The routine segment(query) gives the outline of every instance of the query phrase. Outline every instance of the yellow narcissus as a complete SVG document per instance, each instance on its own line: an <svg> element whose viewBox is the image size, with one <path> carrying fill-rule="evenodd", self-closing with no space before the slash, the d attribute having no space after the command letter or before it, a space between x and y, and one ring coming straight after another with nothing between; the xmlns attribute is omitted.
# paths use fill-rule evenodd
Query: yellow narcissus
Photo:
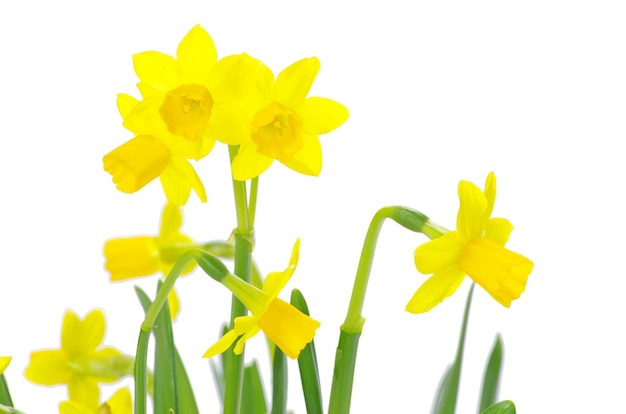
<svg viewBox="0 0 626 414"><path fill-rule="evenodd" d="M483 288L497 301L505 307L509 307L512 301L518 298L525 289L527 279L533 268L533 263L527 258L504 247L513 228L508 220L500 218L491 218L496 196L496 181L494 173L487 176L484 192L471 182L460 181L458 190L460 205L457 220L457 231L451 231L418 247L415 251L414 257L417 270L424 274L434 274L423 283L406 306L407 311L413 313L423 313L431 309L456 291L466 275Z"/></svg>

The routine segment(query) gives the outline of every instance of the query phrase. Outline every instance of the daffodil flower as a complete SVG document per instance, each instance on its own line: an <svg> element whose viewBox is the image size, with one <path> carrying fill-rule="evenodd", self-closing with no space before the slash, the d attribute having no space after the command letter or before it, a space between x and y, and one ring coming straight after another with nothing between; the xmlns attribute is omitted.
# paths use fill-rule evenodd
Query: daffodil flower
<svg viewBox="0 0 626 414"><path fill-rule="evenodd" d="M2 375L8 366L11 361L12 357L0 357L0 375Z"/></svg>
<svg viewBox="0 0 626 414"><path fill-rule="evenodd" d="M466 275L483 288L497 301L505 307L509 307L512 301L518 298L525 289L528 277L534 265L529 259L504 247L513 228L508 220L500 218L491 218L496 196L496 178L491 172L487 177L484 192L471 182L461 181L458 188L460 206L457 218L457 230L448 232L442 236L422 245L415 250L414 259L418 271L424 274L433 274L417 291L407 305L406 310L412 313L422 313L431 309L456 291Z"/></svg>
<svg viewBox="0 0 626 414"><path fill-rule="evenodd" d="M71 401L64 401L59 403L59 414L132 414L132 399L130 391L128 387L123 387L118 390L105 402L95 410L92 409L82 404Z"/></svg>
<svg viewBox="0 0 626 414"><path fill-rule="evenodd" d="M232 274L228 274L222 279L222 283L251 311L252 315L235 318L233 329L228 332L206 351L204 357L209 358L225 351L240 337L234 348L235 354L241 354L246 341L253 337L261 330L288 356L293 359L297 358L300 352L313 338L320 323L301 312L293 306L277 297L292 275L297 265L299 253L299 240L297 240L293 248L289 265L283 272L270 273L266 278L261 290L245 282Z"/></svg>
<svg viewBox="0 0 626 414"><path fill-rule="evenodd" d="M106 261L105 266L106 270L110 272L111 281L119 281L151 275L160 272L166 277L176 262L194 243L190 237L180 232L183 219L181 209L173 204L167 203L162 213L160 234L156 236L139 236L107 240L103 248ZM176 318L179 311L179 302L174 288L170 293L168 300L172 317ZM187 274L194 270L196 264L192 262L184 269L183 274Z"/></svg>
<svg viewBox="0 0 626 414"><path fill-rule="evenodd" d="M118 98L118 107L124 119L123 125L137 136L104 156L104 169L113 175L113 180L121 192L133 193L159 176L168 200L177 205L185 204L192 188L202 202L206 201L205 190L195 171L187 159L200 159L210 152L216 140L229 144L238 144L248 139L249 116L239 103L256 86L260 62L245 54L228 56L218 61L215 46L209 34L197 24L182 40L178 47L176 57L153 51L142 52L133 56L134 69L140 81L137 85L143 99L139 101L122 93Z"/></svg>
<svg viewBox="0 0 626 414"><path fill-rule="evenodd" d="M25 377L30 381L37 384L50 386L65 384L68 388L69 399L90 408L93 412L98 408L100 399L99 383L109 383L117 381L123 377L132 374L133 358L125 355L114 347L101 347L105 331L105 317L102 310L93 310L82 320L73 312L69 310L64 315L61 338L61 348L30 352L30 362L24 373Z"/></svg>
<svg viewBox="0 0 626 414"><path fill-rule="evenodd" d="M318 135L327 133L337 128L348 118L348 111L345 106L330 99L317 97L306 97L320 68L320 61L314 57L303 59L291 65L280 73L275 82L272 72L265 66L260 68L259 87L247 100L252 110L252 123L247 142L242 143L232 164L233 178L242 181L256 177L268 168L276 160L293 170L306 175L318 176L322 165L322 153Z"/></svg>

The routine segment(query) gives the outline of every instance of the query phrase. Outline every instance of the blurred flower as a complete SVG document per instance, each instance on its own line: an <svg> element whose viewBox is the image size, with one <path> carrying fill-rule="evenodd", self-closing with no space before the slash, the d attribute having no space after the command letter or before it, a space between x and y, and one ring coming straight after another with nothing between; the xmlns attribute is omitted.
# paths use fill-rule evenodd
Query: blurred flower
<svg viewBox="0 0 626 414"><path fill-rule="evenodd" d="M180 232L183 219L181 209L171 203L167 203L163 210L161 221L160 235L154 236L139 236L107 240L104 245L105 265L106 270L110 272L111 281L119 281L151 275L160 272L166 277L178 259L195 244L190 237ZM179 311L179 302L175 291L173 288L168 298L172 317L176 318ZM187 274L194 270L196 263L191 261L185 268L182 274Z"/></svg>
<svg viewBox="0 0 626 414"><path fill-rule="evenodd" d="M100 399L99 383L109 383L117 381L123 377L132 374L133 358L125 355L117 349L110 347L100 347L105 333L105 317L103 311L98 309L91 311L82 321L74 312L67 310L64 316L61 337L61 348L30 352L30 362L24 373L25 377L30 381L37 384L50 386L54 385L67 384L70 400L84 405L94 411L98 408Z"/></svg>
<svg viewBox="0 0 626 414"><path fill-rule="evenodd" d="M250 135L246 142L242 144L232 164L233 178L242 181L256 177L268 168L275 159L294 170L303 174L316 176L320 174L322 163L322 153L318 135L328 133L342 124L348 117L348 110L342 105L330 99L315 97L306 98L320 67L319 59L313 57L300 60L281 72L274 83L273 73L264 65L260 70L258 93L249 96L247 100L253 113Z"/></svg>
<svg viewBox="0 0 626 414"><path fill-rule="evenodd" d="M12 357L0 357L0 375L2 375L5 370L8 366L11 361Z"/></svg>
<svg viewBox="0 0 626 414"><path fill-rule="evenodd" d="M428 311L456 291L466 275L482 287L497 301L504 306L509 307L512 300L517 299L525 289L528 276L532 270L533 264L529 259L504 247L513 228L509 220L498 218L490 218L494 206L496 193L496 178L492 172L487 176L484 193L472 182L460 181L458 189L460 204L457 220L457 231L451 231L418 247L415 251L415 265L422 274L433 274L417 291L407 305L406 310L412 313L420 313Z"/></svg>
<svg viewBox="0 0 626 414"><path fill-rule="evenodd" d="M149 51L133 55L134 69L140 81L137 85L143 99L139 101L125 94L118 95L118 108L124 120L123 125L136 136L104 156L104 169L110 173L121 192L134 193L159 176L168 200L177 205L185 205L192 188L202 202L207 201L204 187L188 159L200 159L210 152L216 139L229 144L238 144L248 139L249 116L237 102L252 91L255 85L260 62L244 54L225 57L217 62L217 54L211 36L197 24L183 39L178 46L176 58L159 52Z"/></svg>
<svg viewBox="0 0 626 414"><path fill-rule="evenodd" d="M123 387L115 392L107 401L94 410L82 404L71 401L64 401L59 403L59 413L62 414L132 414L132 399L130 391L128 387Z"/></svg>
<svg viewBox="0 0 626 414"><path fill-rule="evenodd" d="M262 289L257 288L229 273L221 282L251 311L252 315L235 318L233 329L228 332L206 351L204 357L209 358L227 350L237 338L241 336L234 348L234 353L241 354L246 341L254 336L261 330L288 356L293 359L297 358L300 352L313 338L320 323L314 320L291 305L277 297L292 275L297 265L300 244L298 239L294 246L288 267L282 272L270 273L264 281Z"/></svg>

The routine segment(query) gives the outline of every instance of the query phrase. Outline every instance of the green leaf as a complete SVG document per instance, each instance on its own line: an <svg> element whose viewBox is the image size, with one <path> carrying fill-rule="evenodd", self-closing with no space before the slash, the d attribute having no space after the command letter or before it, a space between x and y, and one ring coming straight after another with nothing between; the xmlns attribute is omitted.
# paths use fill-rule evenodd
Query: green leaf
<svg viewBox="0 0 626 414"><path fill-rule="evenodd" d="M516 414L516 410L515 406L513 402L508 400L503 401L499 402L492 405L482 412L481 414Z"/></svg>
<svg viewBox="0 0 626 414"><path fill-rule="evenodd" d="M286 414L288 380L287 360L285 355L277 346L274 351L272 370L272 405L271 414Z"/></svg>
<svg viewBox="0 0 626 414"><path fill-rule="evenodd" d="M209 360L209 363L213 378L216 385L219 401L223 409L224 396L225 388L225 379L224 374L225 370L227 353L224 352L219 355L219 364L212 359ZM220 338L229 330L227 324L223 324L221 328L221 333Z"/></svg>
<svg viewBox="0 0 626 414"><path fill-rule="evenodd" d="M155 338L154 406L154 414L168 413L171 408L176 413L195 414L199 412L193 391L185 368L181 358L174 344L168 303L166 301L157 318L153 330ZM145 312L149 309L152 303L148 296L140 288L135 287L138 296ZM162 283L159 282L159 289Z"/></svg>
<svg viewBox="0 0 626 414"><path fill-rule="evenodd" d="M454 414L455 412L463 357L463 353L472 296L475 284L473 282L468 293L464 312L462 325L455 358L452 364L447 367L443 375L434 399L431 414Z"/></svg>
<svg viewBox="0 0 626 414"><path fill-rule="evenodd" d="M315 348L314 341L311 341L301 352L298 358L298 363L305 402L307 410L307 414L323 414L323 402L321 392L317 358ZM290 303L304 314L309 315L309 309L304 297L299 290L295 289L291 292Z"/></svg>
<svg viewBox="0 0 626 414"><path fill-rule="evenodd" d="M503 342L500 334L497 333L491 351L486 364L483 376L479 406L478 412L481 413L488 407L498 400L500 380L502 370L503 354Z"/></svg>
<svg viewBox="0 0 626 414"><path fill-rule="evenodd" d="M0 404L1 404L7 407L13 407L13 405L7 382L4 374L0 374Z"/></svg>
<svg viewBox="0 0 626 414"><path fill-rule="evenodd" d="M251 363L246 365L244 369L243 390L243 395L241 407L241 413L252 414L267 414L267 406L264 389L257 361L253 360Z"/></svg>

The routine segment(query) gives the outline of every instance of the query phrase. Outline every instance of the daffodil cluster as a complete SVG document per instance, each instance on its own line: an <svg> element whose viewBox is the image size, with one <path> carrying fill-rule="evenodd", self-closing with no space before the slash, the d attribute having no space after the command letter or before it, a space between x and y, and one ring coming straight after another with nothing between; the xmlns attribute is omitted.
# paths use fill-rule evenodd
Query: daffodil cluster
<svg viewBox="0 0 626 414"><path fill-rule="evenodd" d="M307 96L320 67L319 59L315 58L302 59L281 72L276 79L269 68L260 61L246 54L232 55L217 59L216 48L210 35L199 25L191 29L179 44L175 57L159 52L149 51L133 55L133 65L139 81L137 86L142 98L138 99L126 94L119 94L117 102L124 126L135 136L104 156L104 169L110 173L118 189L129 194L137 191L158 177L168 200L175 205L185 205L192 189L201 201L207 201L205 188L192 163L208 155L216 141L237 147L238 151L233 163L233 178L243 181L256 177L265 171L275 159L294 170L307 175L319 175L322 163L321 147L318 136L334 130L348 118L348 111L344 106L330 99Z"/></svg>

